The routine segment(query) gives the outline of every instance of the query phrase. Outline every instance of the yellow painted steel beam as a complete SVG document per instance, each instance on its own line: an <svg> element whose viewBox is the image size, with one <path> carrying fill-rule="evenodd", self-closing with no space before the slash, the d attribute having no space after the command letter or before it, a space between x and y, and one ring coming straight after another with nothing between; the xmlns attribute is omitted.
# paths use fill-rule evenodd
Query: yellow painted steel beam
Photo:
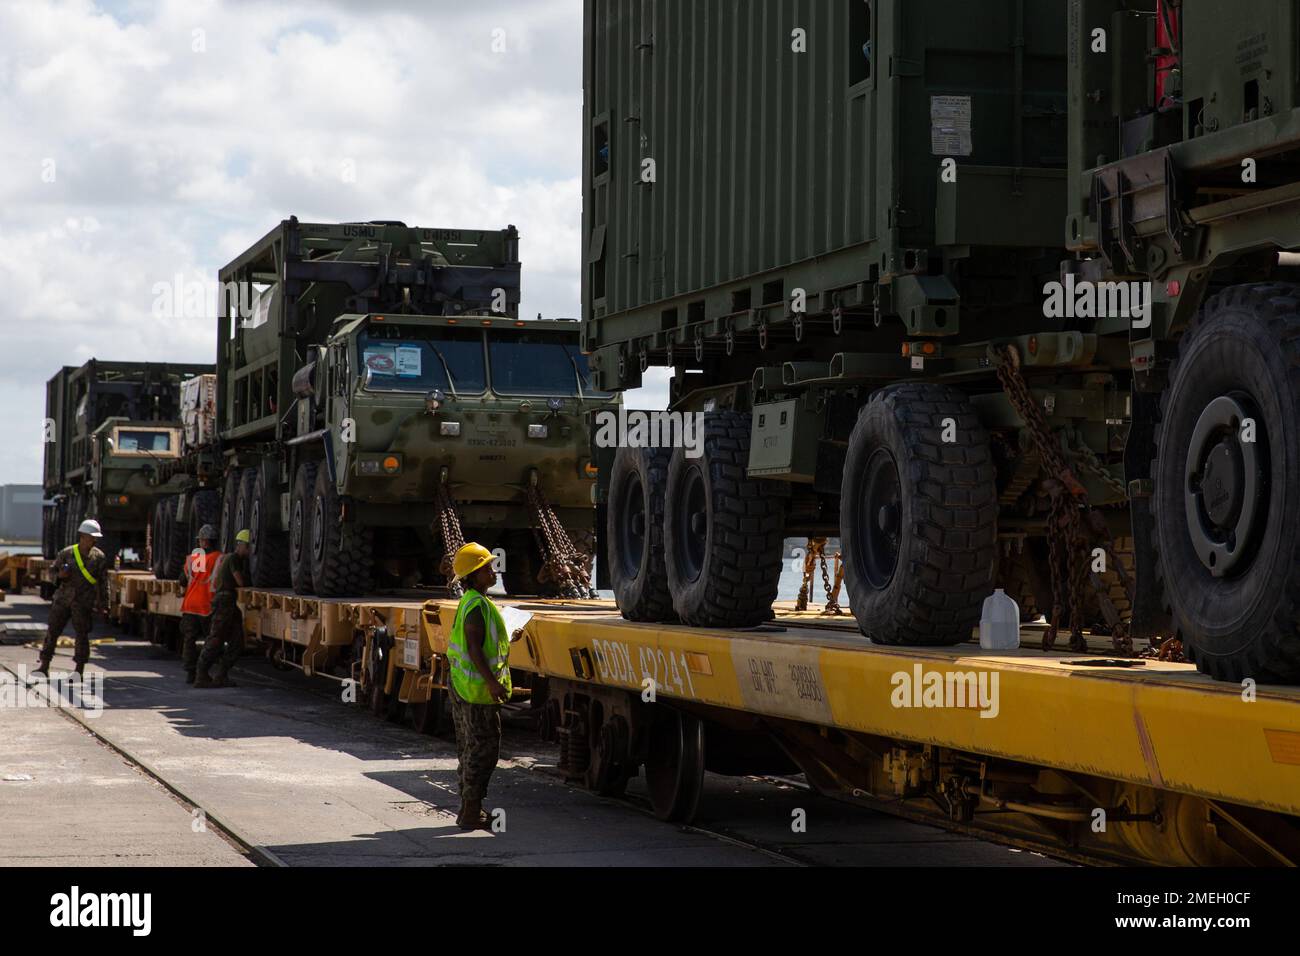
<svg viewBox="0 0 1300 956"><path fill-rule="evenodd" d="M1238 685L1216 683L1190 666L1148 660L1126 669L1071 664L1100 657L1025 649L988 655L970 643L953 648L894 648L871 645L854 630L809 626L812 616L778 618L770 630L744 633L624 622L608 604L568 605L537 609L543 602L509 602L535 610L523 639L512 647L511 666L543 675L643 692L650 680L659 696L994 756L1300 815L1300 688L1260 686L1252 697ZM426 638L435 646L450 624L455 604L431 601L425 612Z"/></svg>

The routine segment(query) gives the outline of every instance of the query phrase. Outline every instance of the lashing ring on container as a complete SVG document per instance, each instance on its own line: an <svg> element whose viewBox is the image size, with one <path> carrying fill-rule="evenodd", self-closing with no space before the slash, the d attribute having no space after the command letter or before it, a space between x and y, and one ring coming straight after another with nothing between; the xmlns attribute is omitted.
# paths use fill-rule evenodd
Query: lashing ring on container
<svg viewBox="0 0 1300 956"><path fill-rule="evenodd" d="M703 362L704 358L704 341L701 333L697 333L694 344L695 346L695 358L697 362Z"/></svg>
<svg viewBox="0 0 1300 956"><path fill-rule="evenodd" d="M767 345L767 327L765 323L759 327L758 333L760 348L766 351Z"/></svg>
<svg viewBox="0 0 1300 956"><path fill-rule="evenodd" d="M793 325L796 342L802 342L803 334L804 325L802 316L796 315L793 320Z"/></svg>
<svg viewBox="0 0 1300 956"><path fill-rule="evenodd" d="M832 311L832 321L833 331L835 335L840 335L842 331L843 321L843 313L841 307L837 306Z"/></svg>
<svg viewBox="0 0 1300 956"><path fill-rule="evenodd" d="M734 337L734 332L732 328L728 327L726 330L724 338L725 346L725 352L727 356L733 355L735 342Z"/></svg>

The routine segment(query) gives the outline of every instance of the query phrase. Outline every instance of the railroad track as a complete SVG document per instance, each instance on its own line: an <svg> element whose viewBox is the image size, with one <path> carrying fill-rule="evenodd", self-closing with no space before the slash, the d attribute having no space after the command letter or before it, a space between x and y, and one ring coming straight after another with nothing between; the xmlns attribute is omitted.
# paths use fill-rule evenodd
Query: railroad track
<svg viewBox="0 0 1300 956"><path fill-rule="evenodd" d="M184 786L131 747L109 737L71 708L59 705L60 714L168 791L188 811L202 809L210 826L258 866L286 867L290 865L249 837L186 790ZM348 738L392 748L426 738L405 724L381 723L371 714L352 714L344 707L328 717L288 706L263 706L219 694L215 701L222 707L329 729ZM743 833L735 828L698 821L688 825L672 824L680 830L761 855L776 863L800 867L821 865L798 851ZM242 686L266 688L316 702L339 705L338 696L331 686L287 680L254 665L238 664L231 672ZM569 780L554 763L520 761L513 767L535 773L572 793L648 817L655 815L649 798L635 792L618 797L602 797ZM106 680L139 694L181 700L195 693L192 688L177 683L142 680L106 674ZM801 780L776 777L749 777L745 779L776 787L794 787L822 801L835 799L818 793ZM527 708L516 706L506 734L519 740L535 740L535 731L525 727ZM863 811L880 812L880 807L859 806ZM16 680L20 675L11 668L0 663ZM401 750L413 751L418 748L409 745ZM988 835L970 833L985 839Z"/></svg>

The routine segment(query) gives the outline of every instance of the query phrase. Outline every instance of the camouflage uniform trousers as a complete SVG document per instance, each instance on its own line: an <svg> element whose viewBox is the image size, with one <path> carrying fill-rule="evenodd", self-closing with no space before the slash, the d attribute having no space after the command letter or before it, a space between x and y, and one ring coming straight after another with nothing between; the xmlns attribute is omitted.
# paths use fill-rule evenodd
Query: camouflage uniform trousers
<svg viewBox="0 0 1300 956"><path fill-rule="evenodd" d="M182 660L184 668L188 673L196 670L199 654L199 648L206 643L209 628L210 616L186 613L181 617L181 629L183 640Z"/></svg>
<svg viewBox="0 0 1300 956"><path fill-rule="evenodd" d="M57 641L67 623L71 619L75 634L74 663L81 664L88 662L90 654L89 639L93 624L93 603L66 596L64 591L55 591L48 618L47 632L40 655L42 661L49 661L53 658Z"/></svg>
<svg viewBox="0 0 1300 956"><path fill-rule="evenodd" d="M213 598L208 637L198 661L198 672L206 675L213 664L218 664L219 673L224 676L237 661L243 650L242 616L234 592L218 592Z"/></svg>
<svg viewBox="0 0 1300 956"><path fill-rule="evenodd" d="M485 799L488 783L499 759L502 728L500 705L479 705L466 702L454 690L450 689L451 707L457 742L459 791L462 802L481 801Z"/></svg>

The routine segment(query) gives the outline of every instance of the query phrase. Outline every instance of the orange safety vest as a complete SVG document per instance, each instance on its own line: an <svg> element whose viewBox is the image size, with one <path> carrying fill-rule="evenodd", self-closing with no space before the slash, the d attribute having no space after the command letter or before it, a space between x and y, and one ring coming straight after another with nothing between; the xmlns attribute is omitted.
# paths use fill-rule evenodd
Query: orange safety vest
<svg viewBox="0 0 1300 956"><path fill-rule="evenodd" d="M182 613L209 616L211 612L212 595L210 579L222 554L215 550L209 553L201 555L190 554L186 559L186 568L189 580L181 605Z"/></svg>

